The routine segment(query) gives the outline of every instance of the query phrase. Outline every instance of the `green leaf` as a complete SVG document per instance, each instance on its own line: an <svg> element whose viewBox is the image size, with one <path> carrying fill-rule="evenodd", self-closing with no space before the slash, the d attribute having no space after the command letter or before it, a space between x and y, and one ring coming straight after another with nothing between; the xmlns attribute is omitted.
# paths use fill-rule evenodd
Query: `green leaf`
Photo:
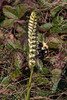
<svg viewBox="0 0 67 100"><path fill-rule="evenodd" d="M43 70L44 74L48 74L51 70L51 68L48 68L47 67L43 68Z"/></svg>
<svg viewBox="0 0 67 100"><path fill-rule="evenodd" d="M67 33L67 21L63 21L61 28L62 28L62 33Z"/></svg>
<svg viewBox="0 0 67 100"><path fill-rule="evenodd" d="M59 82L61 78L61 76L60 78L62 70L60 69L56 69L58 68L54 69L53 69L51 73L52 73L52 78L51 78L53 83L52 92L55 92L57 88Z"/></svg>
<svg viewBox="0 0 67 100"><path fill-rule="evenodd" d="M7 39L7 44L8 44L14 48L14 49L18 49L16 48L21 49L22 49L21 46L20 41L17 40L16 42L12 39Z"/></svg>
<svg viewBox="0 0 67 100"><path fill-rule="evenodd" d="M18 19L18 16L16 14L16 10L14 9L10 6L6 6L3 8L3 12L6 17L14 19Z"/></svg>
<svg viewBox="0 0 67 100"><path fill-rule="evenodd" d="M51 35L48 37L47 36L48 43L52 43L50 42L54 43L58 43L58 44L62 42L60 38L59 39L58 35L53 34Z"/></svg>
<svg viewBox="0 0 67 100"><path fill-rule="evenodd" d="M38 84L49 84L49 80L45 77L43 77L45 76L40 73L34 73L33 76L33 78L36 78L36 81L40 83ZM35 80L34 79L34 81L35 81Z"/></svg>
<svg viewBox="0 0 67 100"><path fill-rule="evenodd" d="M52 22L53 25L57 24L55 25L61 25L61 24L63 21L63 17L59 16L55 18L54 18Z"/></svg>
<svg viewBox="0 0 67 100"><path fill-rule="evenodd" d="M15 67L18 67L16 68L21 69L22 67L23 62L24 60L24 56L21 54L23 53L17 52L16 51L13 58L14 62L13 62Z"/></svg>
<svg viewBox="0 0 67 100"><path fill-rule="evenodd" d="M52 93L54 93L56 91L58 84L60 80L59 78L54 84L52 88Z"/></svg>
<svg viewBox="0 0 67 100"><path fill-rule="evenodd" d="M4 49L4 45L2 43L0 46L0 50L3 50Z"/></svg>
<svg viewBox="0 0 67 100"><path fill-rule="evenodd" d="M49 6L50 8L52 6L51 3L48 3L48 0L47 1L43 0L40 0L40 4L45 6L43 7L45 8Z"/></svg>
<svg viewBox="0 0 67 100"><path fill-rule="evenodd" d="M48 47L51 48L58 49L59 47L59 45L58 47L59 43L48 43Z"/></svg>
<svg viewBox="0 0 67 100"><path fill-rule="evenodd" d="M48 79L44 77L45 78L39 77L35 79L37 80L36 81L40 84L49 84L49 80Z"/></svg>
<svg viewBox="0 0 67 100"><path fill-rule="evenodd" d="M21 44L21 43L18 39L15 43L16 48L21 49L22 49Z"/></svg>
<svg viewBox="0 0 67 100"><path fill-rule="evenodd" d="M12 71L11 70L10 76L11 74L11 78L13 81L17 81L22 75L21 71L17 69L16 69Z"/></svg>
<svg viewBox="0 0 67 100"><path fill-rule="evenodd" d="M52 26L52 24L51 23L47 23L42 25L39 27L47 30L49 30Z"/></svg>
<svg viewBox="0 0 67 100"><path fill-rule="evenodd" d="M14 4L15 6L18 5L18 4L23 2L25 0L15 0Z"/></svg>
<svg viewBox="0 0 67 100"><path fill-rule="evenodd" d="M18 17L19 18L20 18L25 14L27 7L27 5L23 5L22 7L22 5L18 5L16 9L16 13Z"/></svg>
<svg viewBox="0 0 67 100"><path fill-rule="evenodd" d="M59 10L61 10L64 5L60 5L62 6L57 6L52 9L51 10L51 15L54 17Z"/></svg>
<svg viewBox="0 0 67 100"><path fill-rule="evenodd" d="M41 75L41 73L33 73L33 78L40 77Z"/></svg>
<svg viewBox="0 0 67 100"><path fill-rule="evenodd" d="M52 34L53 33L58 33L62 31L61 27L54 27L50 29L50 33Z"/></svg>
<svg viewBox="0 0 67 100"><path fill-rule="evenodd" d="M13 27L14 21L16 21L16 19L5 19L1 24L2 27L9 27L7 28L12 27Z"/></svg>

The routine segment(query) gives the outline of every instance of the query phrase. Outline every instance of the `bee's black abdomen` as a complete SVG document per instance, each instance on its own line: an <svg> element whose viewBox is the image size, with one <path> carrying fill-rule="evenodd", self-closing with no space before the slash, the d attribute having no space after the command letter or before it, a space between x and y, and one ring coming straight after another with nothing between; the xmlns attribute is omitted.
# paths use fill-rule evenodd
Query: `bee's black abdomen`
<svg viewBox="0 0 67 100"><path fill-rule="evenodd" d="M37 57L41 59L42 58L43 59L46 55L47 57L48 51L48 47L47 49L48 45L46 48L46 44L44 47L43 44L44 43L39 43L38 46L38 50L37 48L38 52Z"/></svg>

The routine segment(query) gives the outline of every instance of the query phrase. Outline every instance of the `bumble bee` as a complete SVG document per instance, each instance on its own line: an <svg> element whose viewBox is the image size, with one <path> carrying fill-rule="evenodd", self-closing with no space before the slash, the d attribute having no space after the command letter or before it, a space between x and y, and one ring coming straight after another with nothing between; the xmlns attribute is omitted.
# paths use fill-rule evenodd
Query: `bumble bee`
<svg viewBox="0 0 67 100"><path fill-rule="evenodd" d="M40 42L38 45L38 54L37 54L39 58L42 58L40 59L44 58L44 55L45 57L48 53L48 47L47 43L43 41L43 43Z"/></svg>

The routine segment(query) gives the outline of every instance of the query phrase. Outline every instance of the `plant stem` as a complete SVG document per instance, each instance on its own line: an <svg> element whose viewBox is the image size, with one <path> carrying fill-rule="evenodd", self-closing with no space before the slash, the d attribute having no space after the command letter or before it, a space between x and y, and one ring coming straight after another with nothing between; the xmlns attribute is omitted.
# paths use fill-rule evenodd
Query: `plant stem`
<svg viewBox="0 0 67 100"><path fill-rule="evenodd" d="M30 100L30 94L32 86L31 81L32 83L32 79L33 71L33 67L31 67L31 71L29 81L27 93L26 100Z"/></svg>

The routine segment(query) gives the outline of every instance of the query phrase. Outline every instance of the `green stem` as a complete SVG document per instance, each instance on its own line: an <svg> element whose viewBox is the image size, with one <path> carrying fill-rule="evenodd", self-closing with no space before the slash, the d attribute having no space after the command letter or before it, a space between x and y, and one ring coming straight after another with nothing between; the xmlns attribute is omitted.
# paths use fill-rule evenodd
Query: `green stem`
<svg viewBox="0 0 67 100"><path fill-rule="evenodd" d="M27 93L26 100L30 100L30 94L32 86L31 81L32 83L32 79L33 71L33 67L32 67L29 80L28 88Z"/></svg>

